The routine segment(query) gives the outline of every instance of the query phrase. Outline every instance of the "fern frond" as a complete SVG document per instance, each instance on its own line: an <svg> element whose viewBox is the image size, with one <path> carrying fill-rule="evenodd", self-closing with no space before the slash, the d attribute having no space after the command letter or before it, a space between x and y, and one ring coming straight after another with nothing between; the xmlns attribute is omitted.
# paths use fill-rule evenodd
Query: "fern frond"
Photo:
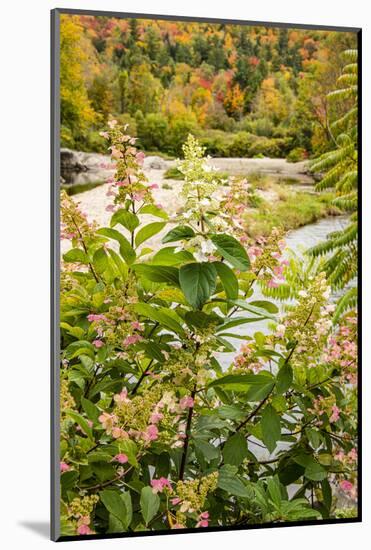
<svg viewBox="0 0 371 550"><path fill-rule="evenodd" d="M352 287L341 297L337 304L336 309L334 313L333 320L333 324L337 324L340 318L345 312L357 307L357 303L358 293L356 288Z"/></svg>

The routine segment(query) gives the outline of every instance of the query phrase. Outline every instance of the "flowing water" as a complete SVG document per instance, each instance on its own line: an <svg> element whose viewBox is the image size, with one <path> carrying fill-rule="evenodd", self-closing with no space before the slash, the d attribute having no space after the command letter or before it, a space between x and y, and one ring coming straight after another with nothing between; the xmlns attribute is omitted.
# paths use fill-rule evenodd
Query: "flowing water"
<svg viewBox="0 0 371 550"><path fill-rule="evenodd" d="M288 232L285 239L286 243L288 249L300 257L304 257L307 249L325 240L329 233L340 230L346 226L349 220L348 216L338 216L323 219L319 221ZM265 333L269 332L269 321L261 321L257 322L244 324L233 328L233 332L239 335L251 336L258 331ZM218 354L218 359L224 370L227 369L236 355L241 344L241 340L229 338L229 342L236 348L235 352ZM267 300L257 286L253 296L253 300ZM278 306L282 305L277 301Z"/></svg>

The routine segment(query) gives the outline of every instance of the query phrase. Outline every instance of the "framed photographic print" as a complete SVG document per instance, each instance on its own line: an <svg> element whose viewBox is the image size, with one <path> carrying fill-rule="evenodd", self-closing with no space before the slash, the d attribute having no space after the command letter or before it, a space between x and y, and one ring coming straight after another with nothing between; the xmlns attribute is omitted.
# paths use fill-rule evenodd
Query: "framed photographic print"
<svg viewBox="0 0 371 550"><path fill-rule="evenodd" d="M59 541L361 521L360 427L360 374L358 346L360 307L358 280L360 229L360 87L361 29L349 28L60 9L52 10L52 538Z"/></svg>

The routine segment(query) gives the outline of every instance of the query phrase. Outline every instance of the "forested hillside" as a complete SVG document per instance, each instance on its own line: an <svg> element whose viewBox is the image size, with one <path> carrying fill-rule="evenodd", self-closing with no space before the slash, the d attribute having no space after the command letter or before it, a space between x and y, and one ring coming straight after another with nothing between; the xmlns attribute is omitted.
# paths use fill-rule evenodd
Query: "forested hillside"
<svg viewBox="0 0 371 550"><path fill-rule="evenodd" d="M341 112L329 114L326 94L333 89L341 71L341 52L355 46L354 34L336 32L242 26L222 24L159 21L82 16L62 16L61 31L61 74L62 146L89 151L106 151L105 141L98 132L112 114L121 123L129 123L129 133L138 136L140 146L147 151L158 151L172 155L180 155L182 144L190 132L197 136L210 154L215 156L256 157L286 157L295 161L325 152L331 144L328 122L331 115L341 116Z"/></svg>

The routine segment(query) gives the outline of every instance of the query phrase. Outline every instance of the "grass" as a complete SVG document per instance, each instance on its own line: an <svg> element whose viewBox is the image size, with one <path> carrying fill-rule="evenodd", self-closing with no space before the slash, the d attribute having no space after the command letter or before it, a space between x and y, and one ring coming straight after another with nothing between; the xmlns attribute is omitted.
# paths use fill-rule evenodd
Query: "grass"
<svg viewBox="0 0 371 550"><path fill-rule="evenodd" d="M178 168L174 166L170 167L165 171L164 175L164 179L168 179L177 180L181 181L184 180L184 176L182 172L180 172ZM219 171L215 173L215 178L219 180L222 185L228 185L225 180L228 180L230 176L227 172L219 172Z"/></svg>
<svg viewBox="0 0 371 550"><path fill-rule="evenodd" d="M281 189L277 190L278 185L273 184L270 190L277 192L277 200L273 202L263 201L261 205L256 209L246 214L248 231L252 237L269 235L273 227L282 228L285 232L294 229L313 223L322 218L333 215L340 215L340 210L332 205L333 194L322 194L316 195L303 192L293 192L286 189Z"/></svg>
<svg viewBox="0 0 371 550"><path fill-rule="evenodd" d="M105 183L105 181L99 181L97 182L88 183L84 184L62 185L61 188L65 190L69 196L72 196L95 188Z"/></svg>
<svg viewBox="0 0 371 550"><path fill-rule="evenodd" d="M164 179L183 180L184 180L184 175L179 171L177 167L173 166L175 167L169 167L165 172L163 178L164 176Z"/></svg>

